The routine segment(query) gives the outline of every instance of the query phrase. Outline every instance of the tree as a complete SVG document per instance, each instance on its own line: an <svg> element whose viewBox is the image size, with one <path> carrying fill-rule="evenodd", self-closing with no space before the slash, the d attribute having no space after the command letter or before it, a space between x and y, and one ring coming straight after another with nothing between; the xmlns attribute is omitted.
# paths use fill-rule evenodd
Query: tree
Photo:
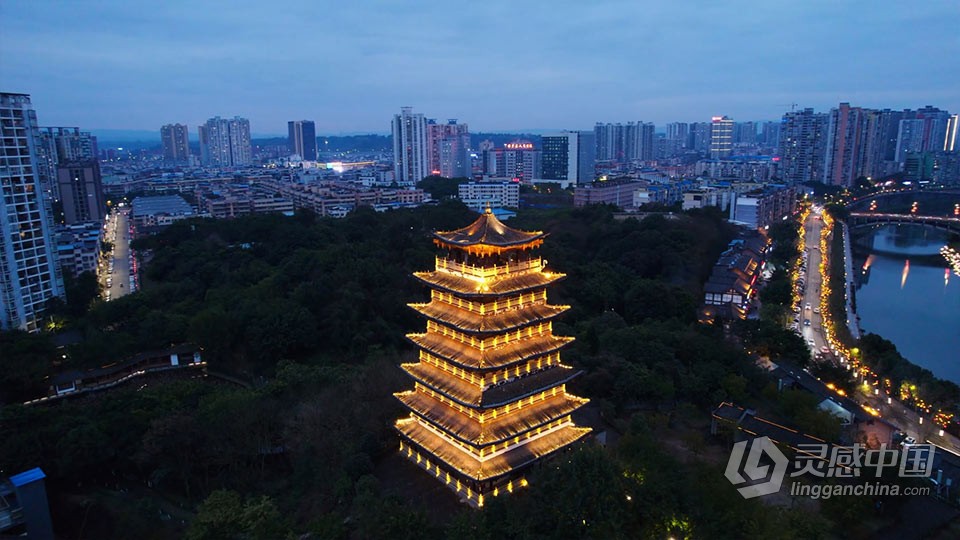
<svg viewBox="0 0 960 540"><path fill-rule="evenodd" d="M47 334L31 334L18 330L0 331L0 349L3 353L2 369L0 369L0 404L19 402L40 397L45 395L46 386L44 378L51 368L53 360L57 357L56 349Z"/></svg>
<svg viewBox="0 0 960 540"><path fill-rule="evenodd" d="M283 539L290 532L271 498L266 496L251 498L244 502L240 494L230 490L216 490L207 497L198 508L196 517L191 523L186 535L187 540L272 540Z"/></svg>
<svg viewBox="0 0 960 540"><path fill-rule="evenodd" d="M435 200L442 200L446 199L457 198L459 194L459 185L470 181L466 178L447 178L439 176L429 176L417 183L418 187L430 193L431 198Z"/></svg>

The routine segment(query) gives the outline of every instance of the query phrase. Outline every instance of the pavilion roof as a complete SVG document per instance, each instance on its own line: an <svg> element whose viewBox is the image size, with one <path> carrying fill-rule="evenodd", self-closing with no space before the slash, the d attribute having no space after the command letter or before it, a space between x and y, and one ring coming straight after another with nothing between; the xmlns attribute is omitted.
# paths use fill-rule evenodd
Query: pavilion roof
<svg viewBox="0 0 960 540"><path fill-rule="evenodd" d="M519 246L547 236L543 231L521 231L504 225L492 212L489 207L473 223L465 227L451 231L435 231L434 236L443 243L455 246L466 246L483 245L501 247Z"/></svg>

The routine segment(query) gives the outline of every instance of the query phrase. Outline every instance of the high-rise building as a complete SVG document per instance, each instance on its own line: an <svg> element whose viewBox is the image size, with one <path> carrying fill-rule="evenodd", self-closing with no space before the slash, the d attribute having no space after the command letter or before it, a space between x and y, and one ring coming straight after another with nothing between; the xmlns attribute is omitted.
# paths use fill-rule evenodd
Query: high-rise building
<svg viewBox="0 0 960 540"><path fill-rule="evenodd" d="M634 123L630 122L625 128L624 145L625 156L627 160L639 160L648 161L654 159L656 154L655 135L655 125L652 123L640 122Z"/></svg>
<svg viewBox="0 0 960 540"><path fill-rule="evenodd" d="M895 111L888 109L874 111L874 121L868 139L866 161L864 165L864 174L868 177L876 179L893 174L899 171L899 164L896 159L896 150L900 121L903 116L903 111Z"/></svg>
<svg viewBox="0 0 960 540"><path fill-rule="evenodd" d="M392 123L395 180L401 185L413 185L430 175L428 147L427 140L427 123L422 113L414 113L412 107L402 107L400 114L394 116Z"/></svg>
<svg viewBox="0 0 960 540"><path fill-rule="evenodd" d="M198 129L201 149L201 161L204 165L214 167L237 167L250 165L252 161L252 152L249 120L237 116L232 119L223 119L218 116L210 119Z"/></svg>
<svg viewBox="0 0 960 540"><path fill-rule="evenodd" d="M690 136L691 138L689 147L695 151L702 154L708 154L710 151L712 124L707 122L695 122L690 125Z"/></svg>
<svg viewBox="0 0 960 540"><path fill-rule="evenodd" d="M0 246L0 329L39 330L44 308L51 298L64 296L63 281L53 241L51 202L41 189L36 148L39 132L36 114L32 107L29 95L0 92L0 195Z"/></svg>
<svg viewBox="0 0 960 540"><path fill-rule="evenodd" d="M752 122L739 122L734 124L733 137L733 144L753 145L757 143L757 134L756 123Z"/></svg>
<svg viewBox="0 0 960 540"><path fill-rule="evenodd" d="M896 154L897 161L902 165L905 161L907 152L932 152L943 151L948 140L948 130L952 128L955 134L955 127L950 126L952 117L948 112L931 106L927 106L916 111L905 110L899 126Z"/></svg>
<svg viewBox="0 0 960 540"><path fill-rule="evenodd" d="M635 160L648 160L653 159L655 151L654 140L654 127L653 123L635 122L628 122L627 124L597 123L594 129L594 135L596 142L596 160L624 162Z"/></svg>
<svg viewBox="0 0 960 540"><path fill-rule="evenodd" d="M488 210L470 225L459 230L434 233L434 242L442 249L434 270L413 274L430 288L430 302L409 305L427 319L426 332L407 335L419 350L419 362L400 365L414 381L414 389L395 394L409 413L395 423L401 437L400 452L442 482L475 507L482 507L489 498L526 485L523 473L536 462L578 441L591 430L576 425L570 416L588 401L567 393L565 385L579 373L561 362L559 350L573 339L552 334L552 321L568 308L547 303L547 287L564 275L546 271L545 262L536 253L546 233L509 229Z"/></svg>
<svg viewBox="0 0 960 540"><path fill-rule="evenodd" d="M451 119L445 124L440 124L431 118L427 123L427 142L428 164L430 174L450 178L470 178L472 174L469 148L470 140L468 125L457 123L457 119Z"/></svg>
<svg viewBox="0 0 960 540"><path fill-rule="evenodd" d="M849 103L840 103L838 107L831 110L827 122L823 183L847 187L854 187L858 177L867 176L865 170L868 163L868 147L871 136L876 129L876 111L849 106Z"/></svg>
<svg viewBox="0 0 960 540"><path fill-rule="evenodd" d="M168 124L161 127L161 135L163 158L167 161L180 163L188 161L189 157L189 144L188 127L186 124Z"/></svg>
<svg viewBox="0 0 960 540"><path fill-rule="evenodd" d="M542 152L536 149L531 141L517 140L506 144L500 149L493 149L483 152L483 173L488 176L515 179L522 182L530 182L534 179L542 178Z"/></svg>
<svg viewBox="0 0 960 540"><path fill-rule="evenodd" d="M106 208L99 163L98 161L91 160L62 163L58 168L58 182L66 225L91 221L102 222L106 215Z"/></svg>
<svg viewBox="0 0 960 540"><path fill-rule="evenodd" d="M290 150L304 161L316 161L318 157L317 140L314 121L306 120L288 122L288 129Z"/></svg>
<svg viewBox="0 0 960 540"><path fill-rule="evenodd" d="M36 153L39 178L45 193L54 200L59 200L57 168L61 163L82 160L94 160L98 159L97 139L91 133L82 131L77 127L40 127L38 133L36 149Z"/></svg>
<svg viewBox="0 0 960 540"><path fill-rule="evenodd" d="M764 146L768 148L773 148L775 149L779 147L780 131L780 122L764 122L761 127L761 141Z"/></svg>
<svg viewBox="0 0 960 540"><path fill-rule="evenodd" d="M622 161L624 157L623 152L622 136L623 126L620 124L604 124L598 122L595 126L594 131L596 143L596 159L599 161Z"/></svg>
<svg viewBox="0 0 960 540"><path fill-rule="evenodd" d="M956 114L950 116L948 120L946 134L945 134L943 150L945 152L953 152L960 149L957 145L958 129L958 123L960 123L960 115Z"/></svg>
<svg viewBox="0 0 960 540"><path fill-rule="evenodd" d="M687 123L668 123L666 127L666 136L664 157L667 157L678 154L691 147L690 134L690 125Z"/></svg>
<svg viewBox="0 0 960 540"><path fill-rule="evenodd" d="M827 115L815 112L811 107L802 110L785 113L781 123L779 152L781 160L780 173L783 180L789 183L821 182L824 174L825 147L827 123Z"/></svg>
<svg viewBox="0 0 960 540"><path fill-rule="evenodd" d="M546 134L542 136L542 167L543 179L556 181L562 184L574 184L581 185L593 182L595 178L596 145L594 132L580 131L565 131L560 133Z"/></svg>
<svg viewBox="0 0 960 540"><path fill-rule="evenodd" d="M733 120L726 116L716 116L712 118L710 134L710 155L711 159L720 159L728 157L732 155L733 147L733 128L734 124Z"/></svg>

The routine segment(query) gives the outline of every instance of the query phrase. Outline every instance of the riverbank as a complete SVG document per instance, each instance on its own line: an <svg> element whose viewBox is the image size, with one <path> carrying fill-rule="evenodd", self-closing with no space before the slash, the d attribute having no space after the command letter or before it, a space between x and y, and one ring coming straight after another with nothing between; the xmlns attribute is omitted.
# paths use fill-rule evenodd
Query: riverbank
<svg viewBox="0 0 960 540"><path fill-rule="evenodd" d="M854 279L852 245L849 229L844 222L839 222L838 224L842 232L841 238L843 245L844 263L845 297L845 306L847 326L853 340L859 340L862 334L859 324L859 320L856 312Z"/></svg>
<svg viewBox="0 0 960 540"><path fill-rule="evenodd" d="M942 378L943 369L939 370L940 378L932 370L909 361L897 348L895 344L878 334L890 335L889 328L853 338L852 325L844 324L848 320L856 323L859 311L861 318L868 299L876 301L877 295L853 297L854 263L849 232L841 222L828 218L826 224L834 234L823 231L820 246L828 256L823 269L824 289L823 299L825 308L824 333L841 356L850 360L865 388L873 388L897 399L942 427L960 432L960 427L952 420L952 413L960 402L960 388L953 381ZM897 300L896 296L902 289L906 274L901 278L898 270L895 284L891 286L888 281L882 287L873 274L874 287L884 292L879 296L887 302L882 309L873 308L871 312L878 315L885 322L903 326L922 319L918 314L906 315L901 310L910 303L906 300ZM931 298L929 294L920 294L924 299ZM915 258L920 254L900 256ZM871 326L865 318L862 323ZM833 229L834 225L844 229Z"/></svg>
<svg viewBox="0 0 960 540"><path fill-rule="evenodd" d="M846 268L852 264L852 256L846 256L847 247L850 242L845 242L844 234L836 234L837 226L843 227L842 222L834 218L825 211L823 219L825 226L821 229L820 244L820 251L823 255L820 269L822 282L821 295L821 308L823 319L823 332L832 349L842 351L844 357L851 357L850 351L854 349L859 338L859 328L855 337L851 330L850 321L856 322L856 316L852 304L852 289L849 278L853 272Z"/></svg>

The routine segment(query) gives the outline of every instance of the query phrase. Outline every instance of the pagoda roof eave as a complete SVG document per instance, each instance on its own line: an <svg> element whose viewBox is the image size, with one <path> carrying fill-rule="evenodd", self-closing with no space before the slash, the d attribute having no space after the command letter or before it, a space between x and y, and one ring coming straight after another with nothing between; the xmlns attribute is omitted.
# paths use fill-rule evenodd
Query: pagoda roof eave
<svg viewBox="0 0 960 540"><path fill-rule="evenodd" d="M508 413L482 427L476 420L471 419L466 423L457 426L450 423L448 418L438 412L438 408L427 403L434 399L414 391L393 394L409 412L416 415L453 438L477 448L483 448L501 443L514 437L524 435L565 416L570 415L587 404L590 400L563 393L559 394L535 405L537 413L526 412L522 415ZM493 437L486 440L484 436Z"/></svg>
<svg viewBox="0 0 960 540"><path fill-rule="evenodd" d="M471 224L462 228L450 231L435 231L433 235L435 239L444 245L455 248L465 248L473 246L485 246L491 248L522 248L526 244L541 241L547 234L542 231L522 231L508 227L499 220L489 209L488 209Z"/></svg>
<svg viewBox="0 0 960 540"><path fill-rule="evenodd" d="M524 309L490 313L483 315L445 303L435 301L427 303L411 303L406 305L428 319L446 325L454 327L463 332L471 334L488 334L509 331L541 322L552 320L568 310L571 306L546 304L535 304Z"/></svg>
<svg viewBox="0 0 960 540"><path fill-rule="evenodd" d="M547 436L512 449L504 454L485 462L481 462L439 438L414 421L397 423L396 428L405 439L441 461L450 469L465 478L476 481L495 481L511 474L538 460L545 458L557 451L570 445L590 433L592 429L569 425Z"/></svg>
<svg viewBox="0 0 960 540"><path fill-rule="evenodd" d="M519 346L515 345L507 346L510 354L498 354L500 349L491 350L489 355L463 345L449 338L431 333L411 333L405 337L419 348L452 364L462 368L481 373L503 369L558 351L576 339L568 336L548 336L549 343L538 346ZM434 339L441 343L431 343Z"/></svg>
<svg viewBox="0 0 960 540"><path fill-rule="evenodd" d="M540 273L531 273L494 281L486 284L445 272L436 271L415 272L411 275L431 288L442 290L466 298L491 298L520 293L549 286L565 278L567 274L550 272Z"/></svg>

